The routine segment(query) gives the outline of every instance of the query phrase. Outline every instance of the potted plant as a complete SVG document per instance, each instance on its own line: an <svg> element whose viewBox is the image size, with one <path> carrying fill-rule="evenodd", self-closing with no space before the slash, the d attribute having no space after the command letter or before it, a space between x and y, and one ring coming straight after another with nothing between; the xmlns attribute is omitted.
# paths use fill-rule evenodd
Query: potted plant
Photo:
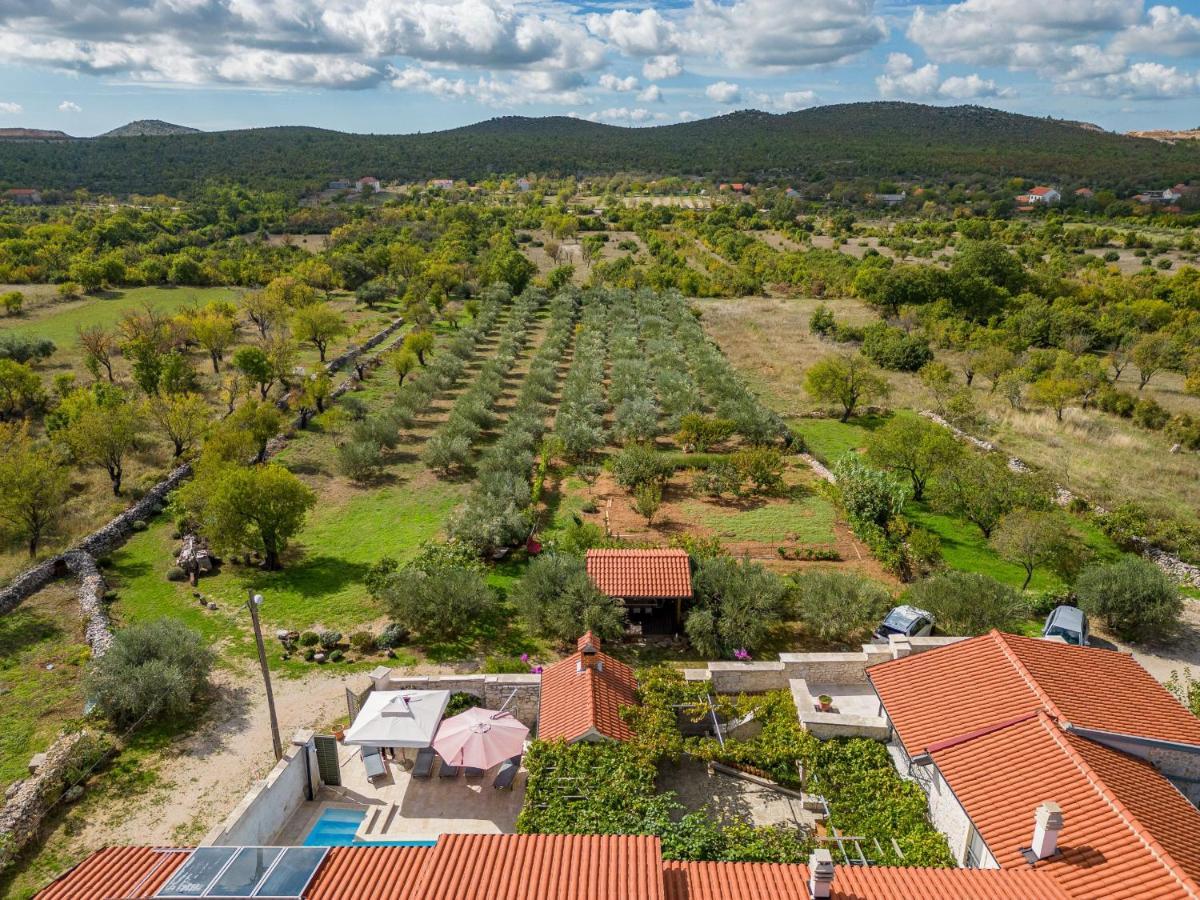
<svg viewBox="0 0 1200 900"><path fill-rule="evenodd" d="M340 742L344 739L345 731L343 727L339 725L335 727L333 731L333 735L338 742Z"/></svg>
<svg viewBox="0 0 1200 900"><path fill-rule="evenodd" d="M823 712L829 712L833 711L833 700L831 696L827 695L820 695L818 698L819 710Z"/></svg>

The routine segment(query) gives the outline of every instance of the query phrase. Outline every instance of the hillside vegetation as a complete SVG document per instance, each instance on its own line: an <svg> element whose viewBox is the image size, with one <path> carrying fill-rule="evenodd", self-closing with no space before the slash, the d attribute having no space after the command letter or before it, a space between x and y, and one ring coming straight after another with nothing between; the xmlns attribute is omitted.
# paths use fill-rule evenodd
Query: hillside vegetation
<svg viewBox="0 0 1200 900"><path fill-rule="evenodd" d="M907 178L982 177L994 179L1018 176L1048 181L1085 180L1104 187L1173 183L1200 175L1200 149L1099 132L1071 124L972 106L944 108L902 103L861 103L823 107L780 115L746 111L696 122L649 128L623 128L561 117L538 119L506 117L443 132L403 135L360 135L303 127L264 128L229 132L167 135L159 139L109 137L103 141L0 143L0 169L9 185L33 184L43 188L86 188L101 192L186 195L199 181L213 178L274 187L310 188L337 175L371 173L390 182L442 177L475 179L499 172L540 172L551 175L633 172L737 178L777 176L818 181L828 177Z"/></svg>

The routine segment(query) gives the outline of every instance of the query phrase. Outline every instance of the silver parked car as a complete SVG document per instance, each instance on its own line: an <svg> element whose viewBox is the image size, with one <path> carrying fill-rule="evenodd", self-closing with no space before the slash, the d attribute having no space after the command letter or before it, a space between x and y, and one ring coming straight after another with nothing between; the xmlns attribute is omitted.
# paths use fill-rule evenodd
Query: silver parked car
<svg viewBox="0 0 1200 900"><path fill-rule="evenodd" d="M885 641L892 635L900 635L908 637L927 636L932 633L934 622L933 614L905 603L892 609L873 633L875 639Z"/></svg>
<svg viewBox="0 0 1200 900"><path fill-rule="evenodd" d="M1042 637L1059 637L1070 644L1080 646L1089 646L1089 631L1087 615L1075 606L1057 606L1052 610L1047 619L1042 632Z"/></svg>

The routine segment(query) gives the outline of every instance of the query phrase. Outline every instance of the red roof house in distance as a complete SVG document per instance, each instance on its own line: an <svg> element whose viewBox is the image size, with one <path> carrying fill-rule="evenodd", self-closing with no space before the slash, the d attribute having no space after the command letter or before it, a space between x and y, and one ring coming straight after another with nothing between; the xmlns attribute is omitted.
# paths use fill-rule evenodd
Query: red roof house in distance
<svg viewBox="0 0 1200 900"><path fill-rule="evenodd" d="M911 773L927 792L934 824L948 837L952 853L962 866L1044 872L1068 897L1200 897L1200 790L1200 723L1128 654L995 632L868 668L868 676L883 706Z"/></svg>
<svg viewBox="0 0 1200 900"><path fill-rule="evenodd" d="M633 630L645 634L671 634L676 631L682 618L683 602L692 598L690 562L687 553L681 549L592 549L586 553L586 567L589 577L605 595L623 600Z"/></svg>
<svg viewBox="0 0 1200 900"><path fill-rule="evenodd" d="M5 199L16 205L36 205L41 204L42 200L41 194L37 189L25 188L14 188L6 191L4 195Z"/></svg>
<svg viewBox="0 0 1200 900"><path fill-rule="evenodd" d="M600 651L600 640L589 632L579 639L576 653L546 668L542 673L537 735L539 740L594 741L610 740L623 741L632 739L633 733L620 715L621 708L636 705L636 680L632 669L624 663Z"/></svg>

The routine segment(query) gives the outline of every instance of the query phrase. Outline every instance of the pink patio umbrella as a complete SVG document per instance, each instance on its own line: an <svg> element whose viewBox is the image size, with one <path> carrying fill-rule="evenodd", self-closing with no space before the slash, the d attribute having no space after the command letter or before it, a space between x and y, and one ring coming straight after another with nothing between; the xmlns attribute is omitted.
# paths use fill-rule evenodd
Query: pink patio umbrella
<svg viewBox="0 0 1200 900"><path fill-rule="evenodd" d="M529 729L508 712L498 712L476 707L441 722L432 745L438 754L450 765L487 769L522 752Z"/></svg>

